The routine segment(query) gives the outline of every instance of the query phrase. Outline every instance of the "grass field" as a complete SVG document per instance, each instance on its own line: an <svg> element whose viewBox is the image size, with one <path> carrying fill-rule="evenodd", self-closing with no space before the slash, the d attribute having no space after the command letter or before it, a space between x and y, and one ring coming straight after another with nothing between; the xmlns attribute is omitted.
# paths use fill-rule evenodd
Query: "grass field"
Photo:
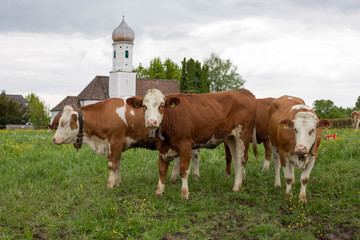
<svg viewBox="0 0 360 240"><path fill-rule="evenodd" d="M293 186L294 198L285 201L285 184L282 176L282 189L274 188L274 169L271 161L270 171L261 172L264 155L263 147L259 145L260 155L256 160L250 150L249 159L246 167L247 178L243 183L243 189L236 193L232 192L234 177L224 178L225 166L223 145L213 150L201 150L200 171L201 178L196 182L189 178L190 201L183 201L180 196L181 180L174 184L170 183L170 171L168 174L164 196L160 198L155 196L155 192L158 180L158 168L157 152L141 149L132 149L123 153L121 169L122 186L112 189L106 188L109 171L107 167L107 159L96 154L86 145L78 152L70 145L57 146L50 141L55 132L38 131L0 131L0 239L201 239L360 239L360 131L332 129L323 134L338 133L338 138L334 140L322 140L319 157L311 174L307 191L308 204L304 206L300 203L297 196L300 190L300 170L295 172L296 182Z"/></svg>

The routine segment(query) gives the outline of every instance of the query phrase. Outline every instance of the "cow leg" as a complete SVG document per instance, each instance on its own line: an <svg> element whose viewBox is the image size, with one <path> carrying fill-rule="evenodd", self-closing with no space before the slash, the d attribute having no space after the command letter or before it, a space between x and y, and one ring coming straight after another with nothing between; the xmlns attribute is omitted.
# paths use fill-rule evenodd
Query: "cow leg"
<svg viewBox="0 0 360 240"><path fill-rule="evenodd" d="M235 180L233 190L235 192L239 191L242 187L242 181L244 174L244 166L243 166L241 161L244 155L244 151L245 147L241 139L234 137L228 137L228 142L231 154L233 159L235 174Z"/></svg>
<svg viewBox="0 0 360 240"><path fill-rule="evenodd" d="M271 147L270 140L267 140L263 142L263 143L265 150L265 159L262 171L269 170L269 166L271 157L271 151L272 153Z"/></svg>
<svg viewBox="0 0 360 240"><path fill-rule="evenodd" d="M306 197L306 189L307 185L310 175L311 172L315 162L315 157L313 156L314 157L309 157L309 159L306 165L301 174L301 179L300 177L301 182L301 186L299 199L304 203L306 203L307 202Z"/></svg>
<svg viewBox="0 0 360 240"><path fill-rule="evenodd" d="M192 156L191 154L192 162L192 175L194 180L198 180L200 178L199 169L199 149L194 149L196 150L192 150ZM179 174L180 163L180 159L178 156L174 161L174 167L172 172L170 181L173 183L174 183L177 181Z"/></svg>
<svg viewBox="0 0 360 240"><path fill-rule="evenodd" d="M178 156L176 159L175 157L173 169L170 180L173 184L174 183L177 181L179 175L180 159Z"/></svg>
<svg viewBox="0 0 360 240"><path fill-rule="evenodd" d="M166 176L168 169L169 162L165 161L164 161L163 157L159 154L159 175L160 175L158 184L156 192L156 196L162 196L165 188L165 182Z"/></svg>
<svg viewBox="0 0 360 240"><path fill-rule="evenodd" d="M226 162L226 166L225 177L230 177L231 175L231 166L232 158L230 150L228 143L228 141L224 141L225 153Z"/></svg>
<svg viewBox="0 0 360 240"><path fill-rule="evenodd" d="M122 147L118 148L120 147L115 148L114 146L116 145L111 145L111 153L109 157L108 164L108 166L110 171L109 173L109 177L107 187L109 188L113 188L114 186L118 186L121 184L120 167Z"/></svg>
<svg viewBox="0 0 360 240"><path fill-rule="evenodd" d="M180 174L182 181L181 195L184 200L188 200L189 191L188 186L188 179L190 162L191 154L192 150L190 145L188 146L181 146L180 149Z"/></svg>
<svg viewBox="0 0 360 240"><path fill-rule="evenodd" d="M285 182L286 180L286 195L291 196L292 198L292 194L291 187L294 180L294 169L293 165L292 165L289 157L286 157L286 165L287 166L283 167Z"/></svg>
<svg viewBox="0 0 360 240"><path fill-rule="evenodd" d="M192 150L191 159L192 157L192 175L194 180L198 180L200 178L199 167L199 158L200 154L199 153L199 149L194 149L196 150Z"/></svg>
<svg viewBox="0 0 360 240"><path fill-rule="evenodd" d="M271 145L272 151L274 157L274 161L275 177L275 181L274 186L280 188L281 188L280 171L281 166L280 161L279 153L277 148L275 146Z"/></svg>

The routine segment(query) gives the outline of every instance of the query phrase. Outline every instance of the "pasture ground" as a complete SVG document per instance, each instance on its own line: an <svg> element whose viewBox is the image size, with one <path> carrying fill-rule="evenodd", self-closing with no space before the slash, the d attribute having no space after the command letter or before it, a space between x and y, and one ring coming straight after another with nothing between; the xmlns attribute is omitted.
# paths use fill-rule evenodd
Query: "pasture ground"
<svg viewBox="0 0 360 240"><path fill-rule="evenodd" d="M181 180L174 184L170 183L170 170L168 174L164 197L155 197L155 192L158 180L158 163L157 152L141 149L132 149L123 153L121 166L122 186L112 189L106 188L109 172L106 158L95 154L86 144L78 152L70 145L57 146L50 141L54 133L38 130L0 131L0 239L163 239L167 240L186 239L360 239L360 131L332 129L324 132L324 135L337 132L338 138L334 140L323 139L318 160L311 174L307 191L308 204L304 206L297 200L300 189L300 171L295 171L296 181L293 187L294 198L285 199L285 189L283 176L281 189L274 188L274 170L272 161L268 172L261 172L264 156L263 146L259 145L260 155L258 159L254 158L251 150L246 168L247 178L244 182L242 190L236 193L232 192L234 177L224 178L225 160L223 145L213 150L201 149L200 172L201 178L197 181L189 178L190 201L183 201L180 196Z"/></svg>

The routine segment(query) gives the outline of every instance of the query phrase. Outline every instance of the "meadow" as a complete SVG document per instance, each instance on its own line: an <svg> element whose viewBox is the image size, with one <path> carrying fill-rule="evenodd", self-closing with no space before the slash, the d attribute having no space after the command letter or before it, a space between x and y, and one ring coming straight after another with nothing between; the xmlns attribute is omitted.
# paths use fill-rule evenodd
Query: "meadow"
<svg viewBox="0 0 360 240"><path fill-rule="evenodd" d="M222 145L213 150L202 149L200 157L200 179L196 181L189 177L189 201L182 200L180 196L181 180L172 185L168 172L164 196L156 198L155 193L158 180L158 163L157 152L143 149L131 149L122 154L121 172L122 182L121 186L113 189L106 189L108 174L107 159L94 153L86 144L77 152L72 145L57 146L51 142L54 132L36 130L0 131L0 239L163 239L167 240L184 239L360 239L360 132L352 129L332 129L323 132L323 136L336 133L338 138L331 140L322 139L318 160L311 174L307 190L307 205L300 204L298 196L300 189L300 170L295 171L296 181L293 187L294 198L289 199L285 197L285 185L282 172L282 189L274 188L274 174L273 161L270 165L270 171L261 172L265 152L261 144L258 147L260 154L258 158L254 157L251 150L246 168L247 178L243 183L243 189L236 193L232 192L234 177L224 178L225 166L225 153Z"/></svg>

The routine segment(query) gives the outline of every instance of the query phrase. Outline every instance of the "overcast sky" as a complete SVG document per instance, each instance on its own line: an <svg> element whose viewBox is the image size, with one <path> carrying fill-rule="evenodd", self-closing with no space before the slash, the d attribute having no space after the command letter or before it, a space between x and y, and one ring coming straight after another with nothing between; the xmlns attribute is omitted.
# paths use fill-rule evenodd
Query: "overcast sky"
<svg viewBox="0 0 360 240"><path fill-rule="evenodd" d="M9 94L20 94L24 96L32 92L39 96L52 108L68 95L77 96L96 75L109 75L112 65L112 31L120 24L124 13L126 22L135 32L133 63L135 68L141 63L146 67L154 57L169 58L180 65L183 58L192 58L201 62L215 52L223 59L230 59L238 68L238 73L246 80L245 87L254 93L256 97L279 97L286 94L303 98L308 105L319 99L331 99L337 106L353 107L360 94L360 0L223 0L219 1L207 0L106 0L102 1L92 0L0 0L0 90L5 90Z"/></svg>

